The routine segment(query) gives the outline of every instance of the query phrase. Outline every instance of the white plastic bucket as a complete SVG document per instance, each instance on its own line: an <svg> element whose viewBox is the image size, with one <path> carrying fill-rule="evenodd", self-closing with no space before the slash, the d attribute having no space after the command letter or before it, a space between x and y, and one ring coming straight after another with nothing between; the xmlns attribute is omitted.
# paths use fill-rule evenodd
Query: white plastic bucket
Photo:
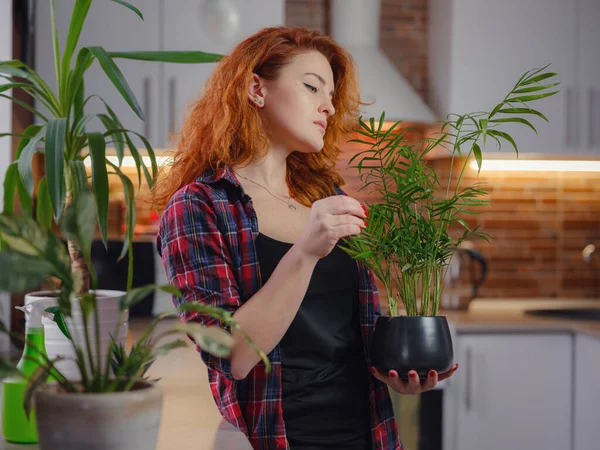
<svg viewBox="0 0 600 450"><path fill-rule="evenodd" d="M120 311L119 302L126 292L111 290L95 290L98 315L100 346L101 366L104 370L111 334L119 344L125 345L128 329L129 310L124 311L118 337L115 334L120 317ZM81 377L75 361L76 355L71 342L62 332L54 321L43 316L42 322L44 326L46 351L50 360L60 356L67 358L56 363L56 366L64 376L71 380L79 381ZM67 324L73 339L83 351L85 356L87 369L89 371L88 357L81 311L79 305L79 299L75 298L72 302L72 317L67 319ZM57 306L57 298L51 295L57 292L49 291L40 291L25 295L25 305L34 302L43 302L45 307ZM97 360L95 324L94 323L94 315L90 314L88 321L89 338L94 364Z"/></svg>

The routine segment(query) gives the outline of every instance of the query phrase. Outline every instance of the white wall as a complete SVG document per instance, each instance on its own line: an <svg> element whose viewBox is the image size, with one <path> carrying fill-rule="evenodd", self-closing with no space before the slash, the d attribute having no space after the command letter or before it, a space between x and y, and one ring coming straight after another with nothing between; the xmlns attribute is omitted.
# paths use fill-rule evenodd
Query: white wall
<svg viewBox="0 0 600 450"><path fill-rule="evenodd" d="M0 0L0 61L5 60L12 59L12 0ZM0 97L0 133L11 132L12 120L11 110L12 106L10 101ZM4 181L4 175L7 168L11 161L11 138L0 138L0 181ZM0 183L0 210L3 209L3 183Z"/></svg>
<svg viewBox="0 0 600 450"><path fill-rule="evenodd" d="M0 61L5 60L12 59L12 0L0 0ZM3 183L6 170L11 161L11 140L8 136L7 138L0 138L0 211L3 210ZM0 97L0 133L11 132L12 126L11 101ZM10 322L10 297L5 293L0 291L0 319L7 327ZM8 347L9 342L5 335L0 335L0 352L5 351Z"/></svg>

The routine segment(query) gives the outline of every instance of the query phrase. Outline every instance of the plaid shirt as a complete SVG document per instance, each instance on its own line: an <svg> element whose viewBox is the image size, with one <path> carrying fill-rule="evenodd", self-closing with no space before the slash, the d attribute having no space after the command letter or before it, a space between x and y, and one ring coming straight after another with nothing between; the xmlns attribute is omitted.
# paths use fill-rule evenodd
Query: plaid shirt
<svg viewBox="0 0 600 450"><path fill-rule="evenodd" d="M254 242L259 232L256 215L238 180L227 165L214 171L209 169L194 181L177 191L170 200L162 216L157 242L169 283L180 289L183 294L183 301L195 300L226 309L232 313L258 291L262 285ZM268 356L272 366L271 373L265 373L265 365L261 360L243 381L232 378L230 359L215 357L196 347L208 368L210 387L219 411L225 419L247 435L255 450L279 450L290 449L286 439L282 408L281 350L277 345ZM402 450L387 385L369 376L373 450ZM372 271L357 261L360 275L360 324L367 363L370 367L370 343L380 309L377 289ZM209 316L186 312L181 321L197 321L207 326L218 325L227 329L221 322ZM336 185L337 195L346 194Z"/></svg>

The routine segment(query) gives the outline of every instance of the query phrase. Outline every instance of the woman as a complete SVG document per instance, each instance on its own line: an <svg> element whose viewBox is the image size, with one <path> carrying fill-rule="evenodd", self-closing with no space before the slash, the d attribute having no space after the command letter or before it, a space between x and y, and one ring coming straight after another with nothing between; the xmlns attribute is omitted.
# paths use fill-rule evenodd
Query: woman
<svg viewBox="0 0 600 450"><path fill-rule="evenodd" d="M194 104L184 124L171 170L154 188L155 203L163 212L157 244L170 282L183 292L185 301L195 300L226 308L273 364L269 374L253 349L234 331L235 342L230 359L221 359L199 351L208 368L212 393L223 418L246 435L254 449L401 449L386 383L401 393L418 394L451 375L432 373L423 384L413 370L409 383L402 382L395 371L384 375L369 367L369 346L376 318L381 313L373 273L335 246L341 238L361 233L368 221L364 207L338 187L345 183L334 167L340 150L335 143L356 124L360 99L351 56L328 37L302 28L265 28L242 42L221 61L206 85L205 94ZM214 318L191 314L181 318L214 326Z"/></svg>

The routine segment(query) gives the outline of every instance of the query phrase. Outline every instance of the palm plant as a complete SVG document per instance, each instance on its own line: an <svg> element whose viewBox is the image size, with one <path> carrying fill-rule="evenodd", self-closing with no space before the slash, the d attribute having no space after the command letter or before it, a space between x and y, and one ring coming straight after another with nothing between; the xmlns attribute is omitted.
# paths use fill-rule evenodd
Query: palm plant
<svg viewBox="0 0 600 450"><path fill-rule="evenodd" d="M360 190L372 186L371 192L377 191L382 201L369 207L369 226L359 235L344 239L345 246L339 246L354 258L366 264L384 285L388 299L390 315L397 316L398 295L408 316L438 316L445 273L456 250L464 240L475 236L488 240L490 236L476 227L472 229L460 215L481 213L474 209L488 204L486 187L479 183L461 188L460 183L470 158L474 158L480 171L482 163L482 150L489 139L493 139L501 149L502 141L509 143L518 155L518 146L509 134L499 129L505 123L516 123L530 127L537 134L535 127L524 117L533 115L548 121L542 113L531 108L528 103L555 95L558 91L550 90L560 83L541 84L558 74L545 71L546 66L525 73L501 102L490 112L480 112L462 115L450 114L442 124L440 132L411 146L405 140L407 132L393 132L401 122L396 122L387 131L383 130L385 112L381 115L378 125L372 117L367 125L361 118L358 133L367 139L354 139L349 141L367 145L369 149L357 153L348 164L361 157L360 162L350 167L358 169L362 183ZM447 184L444 190L436 173L427 162L426 156L439 145L451 153L451 167ZM451 189L452 167L457 157L462 159L462 166L455 187Z"/></svg>
<svg viewBox="0 0 600 450"><path fill-rule="evenodd" d="M84 161L89 155L91 162L91 185L95 200L100 236L106 248L107 242L109 193L108 174L116 174L122 182L127 206L125 239L120 259L128 255L128 275L127 290L131 289L133 278L132 240L136 215L133 184L120 168L127 149L135 162L139 186L142 182L142 175L150 188L157 177L156 156L151 144L144 136L125 128L110 106L99 95L87 93L84 86L85 73L95 61L99 63L107 77L140 119L145 120L143 111L114 59L124 58L160 62L185 63L205 63L218 61L222 55L191 51L110 52L99 46L81 48L74 59L76 49L92 0L76 0L74 5L64 49L61 55L54 12L54 1L50 0L55 73L57 90L53 92L46 81L23 62L16 60L0 62L0 97L7 98L31 112L38 118L37 123L28 127L20 137L17 158L8 168L4 182L4 212L11 213L14 209L13 198L17 192L24 215L32 217L47 230L61 222L69 205L87 190L88 180ZM81 295L96 287L96 278L89 251L84 251L73 239L68 239L68 250L74 277L74 293ZM34 211L34 182L32 160L35 153L44 154L45 172L38 185ZM6 94L8 90L20 88L48 111L45 115L38 109ZM85 127L92 119L100 119L104 132L88 132ZM132 137L138 137L144 145L150 160L148 168ZM114 145L119 164L114 164L105 157L107 144ZM122 0L111 0L135 12L143 21L143 15L136 7ZM60 293L61 307L67 308L70 291ZM93 100L100 106L100 112L86 112ZM3 133L0 137L12 136L12 133Z"/></svg>

